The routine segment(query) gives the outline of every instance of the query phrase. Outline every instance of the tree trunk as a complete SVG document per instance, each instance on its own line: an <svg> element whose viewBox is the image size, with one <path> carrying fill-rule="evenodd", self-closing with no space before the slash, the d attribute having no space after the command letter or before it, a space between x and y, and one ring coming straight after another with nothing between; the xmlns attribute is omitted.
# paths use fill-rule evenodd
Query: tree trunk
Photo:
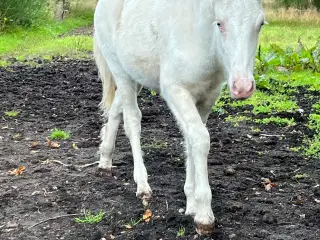
<svg viewBox="0 0 320 240"><path fill-rule="evenodd" d="M64 17L64 0L56 0L55 15L55 19L58 21L62 21Z"/></svg>
<svg viewBox="0 0 320 240"><path fill-rule="evenodd" d="M63 20L68 12L69 12L70 8L70 1L68 0L56 0L55 17L56 20L59 21L63 21Z"/></svg>

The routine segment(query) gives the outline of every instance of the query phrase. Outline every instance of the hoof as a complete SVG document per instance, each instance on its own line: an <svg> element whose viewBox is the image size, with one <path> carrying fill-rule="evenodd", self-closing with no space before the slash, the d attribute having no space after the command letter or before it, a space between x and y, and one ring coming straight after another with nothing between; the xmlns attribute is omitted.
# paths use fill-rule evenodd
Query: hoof
<svg viewBox="0 0 320 240"><path fill-rule="evenodd" d="M196 224L196 232L200 235L210 235L212 234L214 229L214 225L213 224L211 225L205 225L197 223Z"/></svg>
<svg viewBox="0 0 320 240"><path fill-rule="evenodd" d="M112 172L111 169L98 168L95 173L96 176L103 177L110 177L112 176Z"/></svg>
<svg viewBox="0 0 320 240"><path fill-rule="evenodd" d="M141 199L142 200L146 201L150 200L152 196L151 192L147 193L141 192L143 193L137 193L137 197Z"/></svg>

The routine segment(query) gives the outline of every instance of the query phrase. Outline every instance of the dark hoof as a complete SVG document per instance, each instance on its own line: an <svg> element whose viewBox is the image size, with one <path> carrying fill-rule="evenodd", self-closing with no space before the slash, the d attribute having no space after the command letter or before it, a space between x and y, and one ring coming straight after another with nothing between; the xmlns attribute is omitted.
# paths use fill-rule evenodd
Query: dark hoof
<svg viewBox="0 0 320 240"><path fill-rule="evenodd" d="M214 225L212 224L213 225L209 225L197 224L196 222L196 232L200 235L211 235L213 233L214 229Z"/></svg>

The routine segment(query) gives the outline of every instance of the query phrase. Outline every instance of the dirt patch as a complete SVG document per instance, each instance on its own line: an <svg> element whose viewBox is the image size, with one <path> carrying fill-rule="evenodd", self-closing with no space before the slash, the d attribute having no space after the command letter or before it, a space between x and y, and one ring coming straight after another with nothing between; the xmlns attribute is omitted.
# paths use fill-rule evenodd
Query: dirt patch
<svg viewBox="0 0 320 240"><path fill-rule="evenodd" d="M92 25L77 28L73 30L60 35L59 36L59 37L74 36L80 35L83 36L87 35L88 36L93 36L94 28L93 29L93 24L90 24Z"/></svg>
<svg viewBox="0 0 320 240"><path fill-rule="evenodd" d="M212 113L207 124L211 135L211 149L208 161L210 183L213 195L212 208L217 219L216 230L212 237L198 237L193 226L192 218L178 212L186 206L183 188L185 176L183 147L181 135L172 115L161 98L150 94L148 90L144 90L139 98L139 102L143 116L142 123L142 141L149 181L154 193L151 205L154 218L148 223L141 222L130 231L123 226L132 219L138 220L143 214L142 204L135 196L136 187L133 180L133 165L131 149L121 124L117 139L113 175L108 178L101 178L95 174L96 166L84 168L78 167L98 160L99 132L103 122L98 109L98 104L101 97L101 86L93 61L69 61L55 61L57 62L36 67L19 66L0 69L0 108L1 112L0 127L0 239L10 240L17 239L38 239L97 240L102 238L129 239L175 239L180 226L185 228L185 236L178 239L268 239L272 240L303 239L320 239L319 227L320 223L320 191L319 185L320 165L319 160L307 160L288 148L300 146L305 129L304 118L296 117L298 127L288 128L280 128L273 125L257 125L253 123L241 124L237 127L223 121L226 116ZM29 228L34 224L46 219L67 214L79 214L84 208L96 212L102 210L106 213L104 218L100 223L91 225L75 223L73 216L57 218ZM61 141L60 149L49 149L46 145L46 138L53 127L65 129L72 132L71 140ZM270 192L265 192L261 178L269 178L278 185ZM19 176L8 175L8 171L19 166L25 166L25 172ZM13 109L20 110L20 115L15 118L6 117L2 112ZM296 180L292 178L298 173L308 174L308 178ZM35 149L29 148L33 141L38 141L42 144ZM250 127L259 127L262 131L253 134ZM236 114L230 108L228 114ZM72 147L75 142L79 149ZM315 96L314 101L319 100L319 96ZM58 161L68 165L62 166ZM305 104L305 112L309 105Z"/></svg>

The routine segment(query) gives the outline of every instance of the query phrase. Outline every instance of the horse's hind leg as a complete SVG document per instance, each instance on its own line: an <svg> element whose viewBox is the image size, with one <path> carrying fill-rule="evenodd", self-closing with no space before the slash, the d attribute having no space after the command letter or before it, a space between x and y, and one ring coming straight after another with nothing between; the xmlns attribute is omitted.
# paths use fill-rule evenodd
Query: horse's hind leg
<svg viewBox="0 0 320 240"><path fill-rule="evenodd" d="M133 155L134 165L134 179L137 185L137 191L136 193L138 197L145 198L147 199L151 197L151 189L148 183L148 178L146 168L142 157L142 153L140 140L141 130L141 112L138 106L137 99L137 95L141 88L138 84L134 82L130 79L126 79L125 81L121 81L118 86L118 90L121 95L123 100L122 103L123 109L124 125L126 133L130 141L131 146Z"/></svg>
<svg viewBox="0 0 320 240"><path fill-rule="evenodd" d="M104 113L107 115L108 119L107 123L104 125L101 131L101 139L102 141L100 147L100 159L98 168L101 170L105 170L110 171L112 166L112 154L114 150L116 137L119 126L121 119L122 112L121 99L117 91L116 91L114 100L113 101L111 107L109 111Z"/></svg>

